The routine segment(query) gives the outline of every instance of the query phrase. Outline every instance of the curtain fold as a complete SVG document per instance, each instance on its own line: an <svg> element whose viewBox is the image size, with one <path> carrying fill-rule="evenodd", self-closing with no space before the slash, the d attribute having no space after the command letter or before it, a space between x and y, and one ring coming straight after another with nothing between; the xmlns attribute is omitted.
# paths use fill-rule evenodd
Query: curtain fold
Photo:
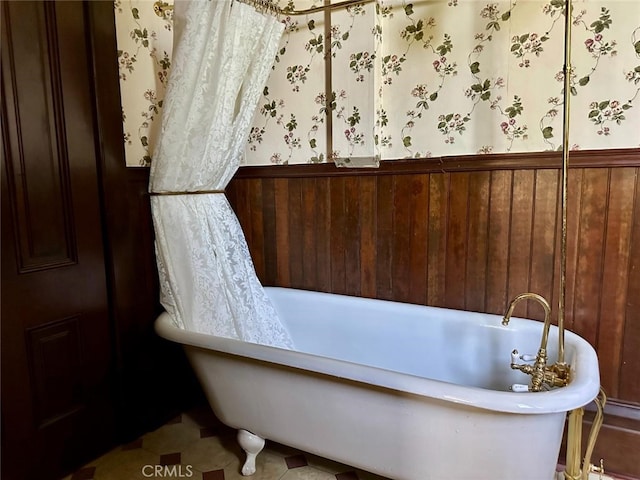
<svg viewBox="0 0 640 480"><path fill-rule="evenodd" d="M171 74L164 104L160 138L151 167L149 191L153 193L184 192L180 195L152 195L151 203L156 239L156 253L161 289L161 302L179 328L285 348L294 347L290 337L258 280L241 227L224 193L190 194L186 192L222 191L238 168L248 136L254 112L270 71L284 26L274 17L257 12L250 5L226 0L176 0L174 8L174 54Z"/></svg>

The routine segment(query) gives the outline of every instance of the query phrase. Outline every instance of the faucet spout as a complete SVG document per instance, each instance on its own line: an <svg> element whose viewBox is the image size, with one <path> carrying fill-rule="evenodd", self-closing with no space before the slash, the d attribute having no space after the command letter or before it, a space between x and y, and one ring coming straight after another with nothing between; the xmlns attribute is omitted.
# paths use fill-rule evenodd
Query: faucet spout
<svg viewBox="0 0 640 480"><path fill-rule="evenodd" d="M534 300L541 304L545 312L543 334L540 349L546 349L551 322L550 317L551 308L547 300L539 294L528 292L517 295L511 302L502 320L502 325L507 326L517 304L524 300L531 299L529 300Z"/></svg>
<svg viewBox="0 0 640 480"><path fill-rule="evenodd" d="M523 367L512 362L511 367L532 375L531 386L531 391L540 391L545 383L550 386L566 386L568 383L569 368L564 362L563 354L564 350L564 346L562 343L564 335L559 335L559 361L549 367L547 364L547 348L549 333L551 325L551 307L545 298L540 295L535 293L528 292L517 295L511 302L502 320L502 325L508 325L516 305L523 300L534 300L541 304L545 313L543 331L540 347L533 366L528 366L527 370L519 367Z"/></svg>

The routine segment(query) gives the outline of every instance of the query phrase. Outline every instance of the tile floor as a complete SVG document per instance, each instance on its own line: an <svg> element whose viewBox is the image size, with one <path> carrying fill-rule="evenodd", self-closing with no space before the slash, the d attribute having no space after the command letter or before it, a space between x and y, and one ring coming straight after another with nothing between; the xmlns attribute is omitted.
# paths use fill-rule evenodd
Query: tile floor
<svg viewBox="0 0 640 480"><path fill-rule="evenodd" d="M240 472L245 456L236 440L236 431L221 424L208 407L201 407L181 415L154 431L146 434L134 442L118 447L62 480L146 480L151 479L232 480L389 480L382 477L285 446L267 441L266 448L257 456L256 473L253 477L243 477ZM608 476L591 475L592 480L615 480Z"/></svg>
<svg viewBox="0 0 640 480"><path fill-rule="evenodd" d="M62 480L136 480L161 479L224 480L388 480L378 476L288 447L267 441L266 448L257 456L255 476L243 477L240 472L245 455L236 442L236 431L220 424L208 407L202 407L181 415L155 431L146 434L132 443L118 447L105 455L88 464Z"/></svg>

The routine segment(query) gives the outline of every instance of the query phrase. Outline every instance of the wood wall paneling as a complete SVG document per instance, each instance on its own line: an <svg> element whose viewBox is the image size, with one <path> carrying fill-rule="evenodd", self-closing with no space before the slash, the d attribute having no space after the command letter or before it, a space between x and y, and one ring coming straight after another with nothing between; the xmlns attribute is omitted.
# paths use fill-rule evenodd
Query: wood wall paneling
<svg viewBox="0 0 640 480"><path fill-rule="evenodd" d="M393 178L392 219L393 238L390 257L393 296L401 301L407 302L410 298L410 287L411 281L410 274L411 236L411 214L413 203L411 184L411 175Z"/></svg>
<svg viewBox="0 0 640 480"><path fill-rule="evenodd" d="M91 49L92 86L94 94L94 115L99 157L98 162L106 261L103 267L107 275L116 376L114 401L117 407L116 425L120 442L127 443L156 428L202 399L202 394L180 346L163 340L154 333L153 324L161 309L158 297L158 283L154 249L154 236L147 188L150 169L125 167L117 53L113 2L104 1L85 2L86 16L90 25L87 42ZM73 5L78 2L59 2Z"/></svg>
<svg viewBox="0 0 640 480"><path fill-rule="evenodd" d="M344 271L345 293L349 295L354 295L359 296L361 292L361 280L360 273L361 269L360 242L361 223L360 210L359 179L356 177L346 177L344 188L344 203L345 229L343 233L345 240L345 245L344 260L345 266ZM307 253L314 250L313 244L305 245Z"/></svg>
<svg viewBox="0 0 640 480"><path fill-rule="evenodd" d="M513 172L509 171L491 171L490 185L488 233L487 252L487 265L493 265L493 274L486 277L485 311L499 311L507 302L509 262L508 264L510 248L509 236L511 220L511 199L513 180Z"/></svg>
<svg viewBox="0 0 640 480"><path fill-rule="evenodd" d="M465 309L465 287L466 279L467 241L469 190L469 172L449 174L450 193L447 199L449 207L449 214L447 218L445 251L446 252L444 295L445 305L450 308Z"/></svg>
<svg viewBox="0 0 640 480"><path fill-rule="evenodd" d="M311 166L305 178L298 169L290 177L285 170L271 169L267 175L244 178L242 171L233 182L235 205L242 223L244 215L251 214L249 240L268 223L275 232L268 247L266 236L252 246L259 275L264 279L267 248L275 257L277 273L264 283L496 313L503 312L509 300L523 291L535 291L545 296L556 310L559 293L560 217L559 205L560 177L556 168L488 170L467 168L460 172L419 172L416 163L409 169L405 161L396 176L391 171L394 166L384 165L380 173L343 171L329 175L326 166L321 167L324 174L317 177ZM592 154L585 153L585 167L572 168L569 175L566 325L612 355L601 355L604 386L617 395L620 389L620 375L626 375L622 359L630 347L624 347L635 324L626 324L636 314L631 294L638 288L634 269L638 246L637 167L629 167L628 153L622 167L588 167ZM515 314L543 320L543 311L536 305L520 304ZM268 182L272 208L262 209L262 182ZM638 394L621 399L639 402ZM254 209L265 210L260 216Z"/></svg>
<svg viewBox="0 0 640 480"><path fill-rule="evenodd" d="M504 199L511 205L511 221L509 234L508 253L509 251L507 284L508 288L507 302L520 293L530 291L530 282L532 263L532 244L534 205L535 194L534 181L536 172L531 170L513 171L512 197L510 203L508 198ZM518 305L514 311L514 316L527 316L529 304L523 302ZM505 308L497 305L499 311Z"/></svg>
<svg viewBox="0 0 640 480"><path fill-rule="evenodd" d="M409 219L410 229L409 260L409 295L408 299L411 303L424 304L427 300L427 288L428 250L429 246L428 239L429 185L429 175L412 175L410 186L412 195L411 202L411 215ZM369 207L369 217L373 210Z"/></svg>
<svg viewBox="0 0 640 480"><path fill-rule="evenodd" d="M631 248L635 190L636 186L635 168L622 168L611 171L610 185L617 187L609 190L609 198L606 218L602 278L602 299L600 306L598 328L598 342L600 358L612 360L607 362L601 361L600 369L605 390L615 398L620 396L618 380L622 363L623 343L626 325L631 319L625 316L625 300L630 281L632 258ZM633 291L628 294L633 297Z"/></svg>
<svg viewBox="0 0 640 480"><path fill-rule="evenodd" d="M448 175L431 173L429 177L429 211L427 228L428 232L427 298L427 305L440 306L445 305L445 286L447 239L447 222L449 209L448 194L449 186Z"/></svg>
<svg viewBox="0 0 640 480"><path fill-rule="evenodd" d="M465 286L465 310L476 311L486 311L485 307L487 284L487 267L489 238L488 234L490 203L491 172L474 172L470 178L469 191L469 215L467 235L467 243L468 247Z"/></svg>
<svg viewBox="0 0 640 480"><path fill-rule="evenodd" d="M548 298L556 319L560 279L560 160L557 153L548 153L449 159L384 161L379 169L348 170L329 165L281 167L247 167L240 170L231 184L231 201L244 225L248 213L253 219L251 239L261 220L252 209L262 208L262 229L274 231L252 247L263 283L501 314L515 295L532 290ZM603 453L612 452L617 442L627 446L640 445L640 430L634 422L640 408L640 281L640 196L638 192L640 151L631 149L602 152L572 152L568 181L566 326L591 342L599 353L602 382L616 411L605 424L607 442L615 442ZM537 304L521 303L514 314L542 320L544 311ZM639 472L612 454L610 470L640 476ZM275 265L276 274L267 274L266 264ZM247 206L240 200L252 189Z"/></svg>
<svg viewBox="0 0 640 480"><path fill-rule="evenodd" d="M388 176L386 177L377 178L376 199L376 209L375 213L377 226L376 231L376 294L375 298L388 299L393 299L393 271L392 267L393 255L393 242L394 238L393 233L393 203L392 203L394 188L394 177ZM337 220L332 218L332 222Z"/></svg>
<svg viewBox="0 0 640 480"><path fill-rule="evenodd" d="M617 398L629 399L638 403L640 396L640 357L638 353L640 349L640 195L638 181L638 169L636 169L635 178L633 221L631 236L631 242L628 261L626 269L620 269L622 274L628 276L628 283L626 297L624 301L625 305L624 326L624 335L622 341L622 360L619 365L620 371L617 381L619 394ZM618 322L623 321L618 318Z"/></svg>
<svg viewBox="0 0 640 480"><path fill-rule="evenodd" d="M582 191L579 211L579 227L577 261L575 273L575 287L573 310L573 328L594 345L598 344L597 331L597 323L599 319L602 281L604 235L606 231L605 218L608 201L609 176L610 171L599 169L584 169L581 185Z"/></svg>

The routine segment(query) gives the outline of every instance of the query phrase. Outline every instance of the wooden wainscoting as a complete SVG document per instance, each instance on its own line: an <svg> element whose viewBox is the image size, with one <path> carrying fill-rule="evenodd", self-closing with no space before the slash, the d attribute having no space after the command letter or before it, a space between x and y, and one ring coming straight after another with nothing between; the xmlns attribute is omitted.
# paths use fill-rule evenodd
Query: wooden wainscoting
<svg viewBox="0 0 640 480"><path fill-rule="evenodd" d="M113 2L84 2L90 27L87 41L91 49L96 130L100 147L98 160L104 237L105 263L109 296L109 305L115 362L114 402L117 408L116 421L119 441L124 444L134 440L144 433L156 429L178 413L187 409L202 398L201 390L180 346L157 337L153 329L155 319L161 310L158 297L158 283L153 242L154 238L148 192L149 168L126 168L125 163L120 96L114 11Z"/></svg>
<svg viewBox="0 0 640 480"><path fill-rule="evenodd" d="M557 311L560 271L560 154L547 153L458 157L383 162L380 169L340 169L330 164L241 168L229 186L228 195L244 229L258 275L264 284L322 291L492 313L503 313L510 299L521 292L532 291L544 295ZM640 234L639 149L572 152L568 181L566 326L591 342L599 353L602 382L615 408L604 428L608 442L600 445L596 453L613 460L610 470L640 478L640 465L634 460L640 453ZM542 319L543 313L538 306L520 304L515 315ZM631 449L625 457L615 446Z"/></svg>

